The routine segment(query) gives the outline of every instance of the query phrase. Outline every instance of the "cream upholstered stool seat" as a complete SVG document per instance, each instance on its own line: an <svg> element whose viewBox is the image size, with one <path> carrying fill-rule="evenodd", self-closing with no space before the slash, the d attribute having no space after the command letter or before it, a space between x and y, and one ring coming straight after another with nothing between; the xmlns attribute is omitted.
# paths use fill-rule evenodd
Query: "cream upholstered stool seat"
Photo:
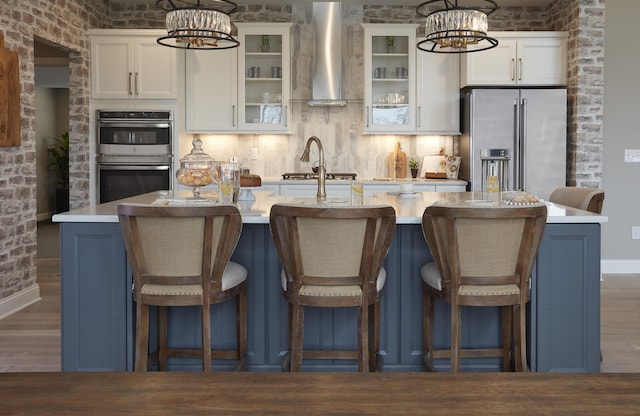
<svg viewBox="0 0 640 416"><path fill-rule="evenodd" d="M554 189L551 194L548 201L600 214L601 213L605 194L603 190L583 187L562 187Z"/></svg>
<svg viewBox="0 0 640 416"><path fill-rule="evenodd" d="M383 363L379 353L380 301L386 279L386 272L382 266L388 252L395 228L395 211L391 206L328 208L275 204L270 211L270 227L283 269L280 282L289 307L289 350L283 359L283 371L301 371L303 358L324 359L346 359L357 360L359 370L364 372L381 370ZM332 350L303 349L304 307L336 308L341 307L354 307L358 309L357 351Z"/></svg>
<svg viewBox="0 0 640 416"><path fill-rule="evenodd" d="M247 338L247 270L241 265L230 260L240 235L242 224L239 210L234 206L193 206L183 207L132 205L120 204L118 208L119 219L134 280L134 299L136 303L136 340L135 371L146 371L148 366L149 348L149 306L158 306L158 353L153 355L158 361L159 370L166 370L169 357L202 357L203 371L211 371L212 358L233 359L237 361L237 368L244 368L246 364ZM201 306L202 339L201 350L168 347L168 307ZM236 321L237 345L235 350L211 350L210 305L224 301L236 297Z"/></svg>
<svg viewBox="0 0 640 416"><path fill-rule="evenodd" d="M527 371L526 354L526 304L530 299L530 276L546 223L546 206L541 205L526 207L481 207L434 205L425 210L422 221L423 233L435 260L421 267L421 275L423 283L423 338L425 363L429 370L435 370L434 359L450 358L450 372L458 372L460 368L460 358L473 357L502 357L504 371L510 370L512 357L517 371ZM501 307L502 317L502 348L461 348L461 306L486 307L484 306ZM435 350L433 337L434 299L439 299L449 304L451 309L451 338L449 349Z"/></svg>

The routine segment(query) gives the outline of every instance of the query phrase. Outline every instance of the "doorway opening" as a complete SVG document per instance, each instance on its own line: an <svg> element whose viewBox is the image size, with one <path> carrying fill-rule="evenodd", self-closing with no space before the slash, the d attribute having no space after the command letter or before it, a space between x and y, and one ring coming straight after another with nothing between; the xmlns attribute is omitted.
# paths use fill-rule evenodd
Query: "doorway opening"
<svg viewBox="0 0 640 416"><path fill-rule="evenodd" d="M38 258L59 258L58 224L52 224L50 220L53 214L69 210L69 188L68 184L69 170L68 134L69 130L69 74L70 50L40 38L34 38L34 45L36 116L36 179L38 234Z"/></svg>

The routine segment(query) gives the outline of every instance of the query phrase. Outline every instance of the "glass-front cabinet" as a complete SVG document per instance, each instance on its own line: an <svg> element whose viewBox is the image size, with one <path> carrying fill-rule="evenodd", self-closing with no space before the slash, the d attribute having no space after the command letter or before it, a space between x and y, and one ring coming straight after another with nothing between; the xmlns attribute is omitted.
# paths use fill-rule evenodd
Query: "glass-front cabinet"
<svg viewBox="0 0 640 416"><path fill-rule="evenodd" d="M289 128L290 112L289 100L290 96L290 23L236 23L240 42L238 57L238 103L239 107L238 122L240 130L263 132L267 131L280 132L287 132Z"/></svg>
<svg viewBox="0 0 640 416"><path fill-rule="evenodd" d="M365 133L392 132L410 132L415 130L415 83L416 75L412 73L416 67L416 25L398 24L363 24L364 31L365 93Z"/></svg>

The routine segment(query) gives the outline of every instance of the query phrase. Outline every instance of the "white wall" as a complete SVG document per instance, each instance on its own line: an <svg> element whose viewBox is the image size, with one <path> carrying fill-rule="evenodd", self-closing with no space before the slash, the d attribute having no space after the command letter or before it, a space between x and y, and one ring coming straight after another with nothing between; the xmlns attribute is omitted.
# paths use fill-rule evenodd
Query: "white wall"
<svg viewBox="0 0 640 416"><path fill-rule="evenodd" d="M640 149L640 139L638 131L637 120L640 113L640 80L638 68L640 68L640 45L636 37L638 24L637 17L640 13L640 2L624 0L606 0L605 47L604 141L603 154L603 186L605 193L603 213L609 217L609 222L603 225L602 244L603 272L640 273L640 240L631 240L631 226L640 226L640 193L638 183L640 179L640 163L624 163L624 149Z"/></svg>

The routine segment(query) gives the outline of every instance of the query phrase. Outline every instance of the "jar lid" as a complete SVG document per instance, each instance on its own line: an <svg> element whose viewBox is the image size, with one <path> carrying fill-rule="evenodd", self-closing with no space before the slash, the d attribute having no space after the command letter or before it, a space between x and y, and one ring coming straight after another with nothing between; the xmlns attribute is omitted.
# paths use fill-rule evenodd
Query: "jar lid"
<svg viewBox="0 0 640 416"><path fill-rule="evenodd" d="M202 148L202 142L200 138L194 138L192 142L193 146L190 153L186 155L180 159L181 166L187 168L208 168L212 166L214 159L209 156Z"/></svg>

